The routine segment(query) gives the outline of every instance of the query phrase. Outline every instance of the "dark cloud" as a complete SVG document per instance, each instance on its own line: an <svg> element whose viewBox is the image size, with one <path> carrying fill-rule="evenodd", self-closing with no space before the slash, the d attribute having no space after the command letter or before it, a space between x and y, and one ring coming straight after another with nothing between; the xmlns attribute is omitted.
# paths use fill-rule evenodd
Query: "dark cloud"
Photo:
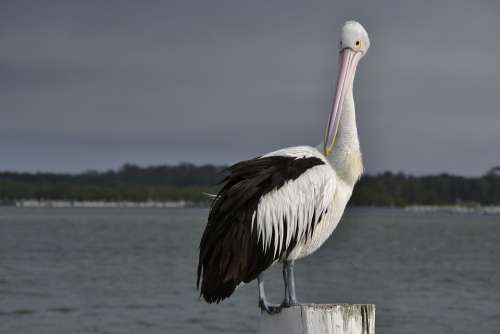
<svg viewBox="0 0 500 334"><path fill-rule="evenodd" d="M467 174L481 174L493 165L499 164L500 120L497 104L500 78L498 34L500 30L500 7L497 2L479 1L400 2L392 1L334 3L330 1L183 1L148 2L126 1L66 1L45 3L14 1L0 4L0 139L1 169L76 171L91 168L111 168L128 161L142 164L186 161L226 163L253 156L284 146L319 143L322 139L337 62L336 55L338 32L344 21L353 18L363 23L371 35L372 47L360 66L355 85L359 129L366 166L369 172L388 170L421 173L449 172Z"/></svg>

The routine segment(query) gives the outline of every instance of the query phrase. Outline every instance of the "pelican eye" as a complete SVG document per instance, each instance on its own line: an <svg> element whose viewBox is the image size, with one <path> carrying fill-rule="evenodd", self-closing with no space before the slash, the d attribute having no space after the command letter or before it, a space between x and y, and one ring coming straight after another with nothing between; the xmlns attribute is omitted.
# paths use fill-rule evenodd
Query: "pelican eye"
<svg viewBox="0 0 500 334"><path fill-rule="evenodd" d="M361 43L358 39L355 43L356 48L357 47L360 47Z"/></svg>

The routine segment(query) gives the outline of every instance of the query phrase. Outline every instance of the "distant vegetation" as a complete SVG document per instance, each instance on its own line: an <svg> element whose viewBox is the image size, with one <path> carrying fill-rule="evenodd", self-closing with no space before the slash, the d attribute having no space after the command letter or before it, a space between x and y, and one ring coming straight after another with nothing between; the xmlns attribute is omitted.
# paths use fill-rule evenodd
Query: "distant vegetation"
<svg viewBox="0 0 500 334"><path fill-rule="evenodd" d="M6 203L22 199L110 201L166 201L185 200L197 203L208 202L205 193L217 192L217 185L224 175L224 167L208 165L200 166L185 164L174 166L164 166L142 167L128 164L116 171L97 172L93 171L77 174L33 173L0 172L0 201ZM385 173L377 175L367 175L362 178L355 189L350 204L364 206L402 206L416 204L433 205L456 204L464 204L500 205L500 177L497 168L493 168L488 174L477 178L446 175L424 176L418 177L401 174Z"/></svg>
<svg viewBox="0 0 500 334"><path fill-rule="evenodd" d="M500 177L490 174L480 177L473 178L444 174L418 177L401 174L386 173L373 176L364 176L356 186L350 203L355 205L386 206L427 205L445 205L454 204L473 205L477 204L486 205L500 205Z"/></svg>
<svg viewBox="0 0 500 334"><path fill-rule="evenodd" d="M33 173L0 172L0 201L7 202L23 199L91 201L130 201L141 202L150 200L157 201L171 201L184 200L196 202L207 201L207 196L203 193L215 191L217 182L221 180L223 168L209 165L201 166L196 166L189 164L183 164L175 166L165 166L141 167L128 164L116 171L107 171L103 172L91 171L79 174Z"/></svg>

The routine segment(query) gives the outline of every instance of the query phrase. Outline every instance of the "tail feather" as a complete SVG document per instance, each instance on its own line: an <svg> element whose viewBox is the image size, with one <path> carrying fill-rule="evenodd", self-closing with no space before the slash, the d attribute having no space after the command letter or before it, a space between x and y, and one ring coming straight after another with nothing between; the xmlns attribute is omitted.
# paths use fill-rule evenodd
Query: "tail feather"
<svg viewBox="0 0 500 334"><path fill-rule="evenodd" d="M272 252L265 252L262 244L258 239L257 234L252 231L250 222L244 220L252 218L250 214L244 212L239 215L242 220L228 224L224 224L219 221L214 221L210 219L200 244L200 252L197 273L197 286L200 290L201 296L209 303L218 303L231 295L239 284L243 282L247 283L255 279L259 273L268 268L275 260Z"/></svg>

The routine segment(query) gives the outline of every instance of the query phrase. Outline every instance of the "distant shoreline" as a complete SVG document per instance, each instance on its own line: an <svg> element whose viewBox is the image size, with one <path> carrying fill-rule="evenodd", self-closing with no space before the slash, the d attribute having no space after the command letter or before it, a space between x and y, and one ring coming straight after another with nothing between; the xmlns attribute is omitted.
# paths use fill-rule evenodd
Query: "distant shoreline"
<svg viewBox="0 0 500 334"><path fill-rule="evenodd" d="M147 201L143 202L121 201L81 201L59 200L20 200L3 204L7 206L14 206L20 208L184 208L197 206L194 202L182 200L176 201Z"/></svg>
<svg viewBox="0 0 500 334"><path fill-rule="evenodd" d="M440 212L444 213L461 214L473 214L496 215L500 215L500 206L475 206L453 205L412 205L404 207L405 211L420 213L433 213Z"/></svg>
<svg viewBox="0 0 500 334"><path fill-rule="evenodd" d="M191 208L195 207L200 208L205 208L209 207L209 203L200 203L186 200L172 201L147 201L143 202L121 201L82 201L60 200L18 200L16 201L0 202L0 206L24 208ZM399 208L406 211L416 213L439 213L462 214L473 214L500 215L500 206L482 206L478 205L474 206L460 205L412 205ZM379 207L386 208L384 205Z"/></svg>

